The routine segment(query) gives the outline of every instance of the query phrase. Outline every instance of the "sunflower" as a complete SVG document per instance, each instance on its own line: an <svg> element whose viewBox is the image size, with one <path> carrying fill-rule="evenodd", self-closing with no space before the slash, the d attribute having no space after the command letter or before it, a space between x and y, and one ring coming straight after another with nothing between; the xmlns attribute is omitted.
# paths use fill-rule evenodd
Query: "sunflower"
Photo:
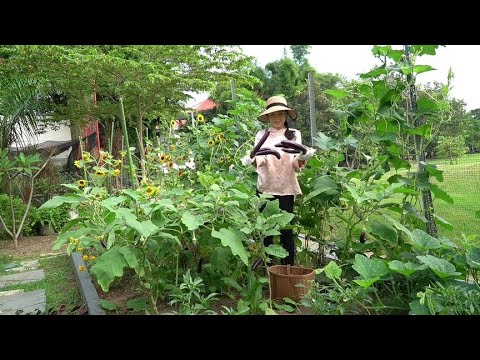
<svg viewBox="0 0 480 360"><path fill-rule="evenodd" d="M155 189L156 190L154 186L149 185L148 187L147 185L146 191L147 195L151 196L155 193Z"/></svg>
<svg viewBox="0 0 480 360"><path fill-rule="evenodd" d="M87 261L89 258L89 256L87 255L83 255L82 259L85 261Z"/></svg>
<svg viewBox="0 0 480 360"><path fill-rule="evenodd" d="M205 119L203 115L199 113L197 116L197 121L200 123L204 123L205 121Z"/></svg>
<svg viewBox="0 0 480 360"><path fill-rule="evenodd" d="M208 142L208 144L211 148L212 147L215 145L215 141L212 139L211 138Z"/></svg>
<svg viewBox="0 0 480 360"><path fill-rule="evenodd" d="M77 181L77 186L81 188L87 186L87 181L82 179L81 179Z"/></svg>
<svg viewBox="0 0 480 360"><path fill-rule="evenodd" d="M103 169L98 169L95 171L95 175L100 176L105 176L106 174Z"/></svg>
<svg viewBox="0 0 480 360"><path fill-rule="evenodd" d="M82 157L84 160L89 161L91 160L91 157L89 153L84 152L83 154L82 152Z"/></svg>
<svg viewBox="0 0 480 360"><path fill-rule="evenodd" d="M111 174L115 177L119 175L120 175L121 172L120 169L114 169L113 174Z"/></svg>
<svg viewBox="0 0 480 360"><path fill-rule="evenodd" d="M92 256L89 257L90 262L91 261L93 261L97 258L96 257L92 255Z"/></svg>
<svg viewBox="0 0 480 360"><path fill-rule="evenodd" d="M79 162L81 161L77 160L74 162L74 164L77 168L81 168L84 166Z"/></svg>
<svg viewBox="0 0 480 360"><path fill-rule="evenodd" d="M85 266L79 266L79 271L83 271L82 272L86 270Z"/></svg>
<svg viewBox="0 0 480 360"><path fill-rule="evenodd" d="M176 124L176 120L171 120L171 125L173 128Z"/></svg>
<svg viewBox="0 0 480 360"><path fill-rule="evenodd" d="M170 147L171 151L175 151L176 150L176 146L172 144L171 146L170 144Z"/></svg>

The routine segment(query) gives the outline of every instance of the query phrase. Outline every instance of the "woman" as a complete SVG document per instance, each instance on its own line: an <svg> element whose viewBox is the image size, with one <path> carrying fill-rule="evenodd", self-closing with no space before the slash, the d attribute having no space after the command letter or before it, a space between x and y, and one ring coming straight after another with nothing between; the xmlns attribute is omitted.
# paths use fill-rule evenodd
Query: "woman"
<svg viewBox="0 0 480 360"><path fill-rule="evenodd" d="M266 101L266 110L258 116L259 121L271 124L268 129L259 131L255 138L255 148L269 149L274 151L257 151L252 159L245 157L242 162L250 162L256 166L258 176L257 181L257 194L263 193L272 195L279 200L279 208L293 214L295 195L302 195L296 173L302 169L306 161L313 156L314 150L303 146L299 146L291 143L302 144L300 131L296 129L290 129L286 117L296 121L297 115L292 109L288 107L285 98L281 96L273 96ZM283 247L287 250L289 255L281 261L283 265L294 265L295 249L292 229L281 230L280 240ZM263 240L266 247L273 243L273 236L268 236ZM305 150L295 155L289 144ZM257 146L261 140L265 140L262 146ZM266 152L270 154L264 155L258 155ZM277 157L273 152L278 151ZM268 136L265 135L268 130Z"/></svg>

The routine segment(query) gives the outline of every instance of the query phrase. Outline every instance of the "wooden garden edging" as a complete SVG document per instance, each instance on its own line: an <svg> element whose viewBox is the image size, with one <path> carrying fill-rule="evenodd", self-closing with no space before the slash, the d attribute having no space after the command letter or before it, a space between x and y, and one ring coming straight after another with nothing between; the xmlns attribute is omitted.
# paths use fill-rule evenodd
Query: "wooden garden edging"
<svg viewBox="0 0 480 360"><path fill-rule="evenodd" d="M99 301L99 297L95 287L93 284L85 263L82 258L82 254L78 252L74 252L71 256L72 263L74 268L74 271L82 299L86 305L88 311L88 315L105 315L106 313L102 308ZM81 271L79 270L82 265L85 269L85 271Z"/></svg>

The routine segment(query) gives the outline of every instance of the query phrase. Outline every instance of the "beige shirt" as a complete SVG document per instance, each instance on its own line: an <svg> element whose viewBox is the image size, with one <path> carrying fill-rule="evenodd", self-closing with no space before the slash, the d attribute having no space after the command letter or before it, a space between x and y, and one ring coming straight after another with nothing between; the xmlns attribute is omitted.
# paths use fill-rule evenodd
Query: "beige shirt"
<svg viewBox="0 0 480 360"><path fill-rule="evenodd" d="M285 136L285 128L278 130L273 128L269 128L270 133L262 148L269 148L277 150L281 156L279 160L273 155L255 156L256 162L258 178L257 179L257 188L259 192L274 195L298 195L302 194L297 178L296 172L299 171L299 167L298 160L294 159L295 154L285 153L278 147L273 146L283 140L288 140ZM301 134L299 130L293 129L289 129L294 131L296 137L291 140L301 144ZM256 134L255 141L255 147L266 131L262 130Z"/></svg>

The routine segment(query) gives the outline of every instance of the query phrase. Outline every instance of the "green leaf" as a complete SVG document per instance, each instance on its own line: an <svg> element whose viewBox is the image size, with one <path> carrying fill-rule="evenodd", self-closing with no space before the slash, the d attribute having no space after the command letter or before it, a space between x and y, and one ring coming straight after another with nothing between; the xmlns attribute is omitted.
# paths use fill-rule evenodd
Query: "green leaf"
<svg viewBox="0 0 480 360"><path fill-rule="evenodd" d="M132 309L135 312L145 311L149 306L150 302L146 299L137 298L135 299L129 300L127 303L127 307L128 309Z"/></svg>
<svg viewBox="0 0 480 360"><path fill-rule="evenodd" d="M389 220L392 225L398 230L402 231L403 232L411 239L412 237L412 235L409 229L408 229L403 225L401 224L396 220L385 214L382 214L385 219Z"/></svg>
<svg viewBox="0 0 480 360"><path fill-rule="evenodd" d="M477 210L475 213L475 217L479 219L480 219L480 210Z"/></svg>
<svg viewBox="0 0 480 360"><path fill-rule="evenodd" d="M418 56L425 55L434 55L436 54L436 50L438 47L438 45L412 45L410 49L411 49L411 52L417 54Z"/></svg>
<svg viewBox="0 0 480 360"><path fill-rule="evenodd" d="M439 216L434 213L433 214L434 218L437 219L439 224L443 227L449 230L453 230L454 229L453 225Z"/></svg>
<svg viewBox="0 0 480 360"><path fill-rule="evenodd" d="M353 281L359 285L364 288L367 288L380 279L380 277L373 277L375 278L363 279L354 279Z"/></svg>
<svg viewBox="0 0 480 360"><path fill-rule="evenodd" d="M352 267L355 270L365 279L370 279L378 277L379 278L389 273L389 271L383 260L377 259L370 259L364 255L356 254L354 263Z"/></svg>
<svg viewBox="0 0 480 360"><path fill-rule="evenodd" d="M100 205L104 207L113 212L114 210L114 208L113 207L127 200L128 198L125 196L120 196L116 197L110 197L101 201Z"/></svg>
<svg viewBox="0 0 480 360"><path fill-rule="evenodd" d="M455 266L446 260L429 255L424 256L416 256L421 262L425 264L441 278L443 279L452 276L457 276L462 274L456 271Z"/></svg>
<svg viewBox="0 0 480 360"><path fill-rule="evenodd" d="M205 222L200 216L196 216L192 215L190 211L186 210L182 215L182 216L181 220L183 224L187 226L188 230L195 230L205 223Z"/></svg>
<svg viewBox="0 0 480 360"><path fill-rule="evenodd" d="M325 90L324 93L328 94L340 99L349 95L349 94L347 91L339 89L328 89L330 90Z"/></svg>
<svg viewBox="0 0 480 360"><path fill-rule="evenodd" d="M414 229L412 232L412 240L413 246L423 251L435 249L438 249L442 247L438 240L435 238L431 236L424 231L419 229Z"/></svg>
<svg viewBox="0 0 480 360"><path fill-rule="evenodd" d="M400 193L416 195L420 195L420 192L417 191L410 188L405 187L401 186L403 187L397 188L394 191L394 193Z"/></svg>
<svg viewBox="0 0 480 360"><path fill-rule="evenodd" d="M285 311L291 313L295 311L295 310L291 305L285 304L280 304L274 303L275 308L277 308L279 310Z"/></svg>
<svg viewBox="0 0 480 360"><path fill-rule="evenodd" d="M265 311L265 315L278 315L274 310L270 308L266 308Z"/></svg>
<svg viewBox="0 0 480 360"><path fill-rule="evenodd" d="M130 268L135 269L136 269L139 264L139 262L136 254L138 251L138 249L134 248L133 249L129 247L123 247L118 251L122 254L123 254L126 261Z"/></svg>
<svg viewBox="0 0 480 360"><path fill-rule="evenodd" d="M443 174L443 170L440 170L436 168L436 165L429 164L425 164L424 169L432 176L433 176L438 180L436 181L442 182L444 181Z"/></svg>
<svg viewBox="0 0 480 360"><path fill-rule="evenodd" d="M91 268L91 273L95 275L98 283L101 287L104 292L108 292L110 284L114 281L115 277L121 277L123 274L123 269L128 266L124 256L120 251L121 247L115 246L109 250L96 259L95 264Z"/></svg>
<svg viewBox="0 0 480 360"><path fill-rule="evenodd" d="M439 199L443 200L448 203L453 204L454 202L453 198L449 195L443 190L439 188L436 184L430 183L429 186L430 189L435 196L435 199Z"/></svg>
<svg viewBox="0 0 480 360"><path fill-rule="evenodd" d="M394 227L387 223L374 220L371 225L372 229L372 234L379 236L380 238L389 242L393 244L397 244L398 242L398 235L397 231Z"/></svg>
<svg viewBox="0 0 480 360"><path fill-rule="evenodd" d="M433 100L426 98L423 97L417 100L417 115L435 114L437 112L438 108L438 107L437 103Z"/></svg>
<svg viewBox="0 0 480 360"><path fill-rule="evenodd" d="M70 237L77 238L75 239L82 237L82 235L89 234L91 233L91 229L87 227L82 228L78 229L72 231L66 232L58 236L54 246L53 245L53 250L57 250L61 248L64 244L68 243Z"/></svg>
<svg viewBox="0 0 480 360"><path fill-rule="evenodd" d="M136 190L128 189L123 189L122 192L127 195L131 197L133 199L137 201L139 201L143 198L142 197Z"/></svg>
<svg viewBox="0 0 480 360"><path fill-rule="evenodd" d="M181 246L183 245L181 243L177 236L171 234L166 232L157 232L155 235L155 237L163 238L173 240L175 240L178 245Z"/></svg>
<svg viewBox="0 0 480 360"><path fill-rule="evenodd" d="M220 279L227 285L234 288L235 289L240 292L241 291L244 289L239 285L237 281L231 278L227 277L224 277Z"/></svg>
<svg viewBox="0 0 480 360"><path fill-rule="evenodd" d="M148 220L146 220L141 222L142 230L140 233L142 235L146 237L148 237L156 233L159 229L159 227L155 225L152 221Z"/></svg>
<svg viewBox="0 0 480 360"><path fill-rule="evenodd" d="M275 256L279 258L284 258L288 256L288 251L287 251L280 245L276 244L272 244L265 248L265 251L267 254Z"/></svg>
<svg viewBox="0 0 480 360"><path fill-rule="evenodd" d="M217 232L214 228L212 231L211 236L220 239L223 246L228 246L231 250L233 255L238 255L245 265L248 266L248 258L250 255L245 249L243 243L247 241L246 236L240 231L236 229L228 228L223 228Z"/></svg>
<svg viewBox="0 0 480 360"><path fill-rule="evenodd" d="M426 265L422 265L410 262L404 263L398 260L393 260L388 263L388 267L393 271L403 274L405 276L409 277L414 273L419 270L423 270L427 267Z"/></svg>
<svg viewBox="0 0 480 360"><path fill-rule="evenodd" d="M339 150L339 145L338 141L327 136L321 132L318 132L316 136L314 138L314 144L322 150L328 151L329 150Z"/></svg>
<svg viewBox="0 0 480 360"><path fill-rule="evenodd" d="M421 220L422 222L427 223L427 220L424 215L419 213L413 206L410 202L406 202L404 205L404 209L410 214L411 214L416 218Z"/></svg>
<svg viewBox="0 0 480 360"><path fill-rule="evenodd" d="M417 74L434 70L436 70L436 69L429 65L415 65L413 69L413 71Z"/></svg>
<svg viewBox="0 0 480 360"><path fill-rule="evenodd" d="M431 124L425 124L421 126L416 128L410 129L407 132L410 134L415 135L419 135L423 137L428 140L431 138L431 134L432 126Z"/></svg>
<svg viewBox="0 0 480 360"><path fill-rule="evenodd" d="M420 300L415 300L409 303L410 310L409 315L432 315L429 310L427 305L423 304L420 303Z"/></svg>
<svg viewBox="0 0 480 360"><path fill-rule="evenodd" d="M84 196L80 196L75 194L66 194L68 195L60 196L55 196L51 199L47 201L38 208L38 210L48 209L56 207L61 205L65 203L76 204L74 203L79 203L85 200Z"/></svg>
<svg viewBox="0 0 480 360"><path fill-rule="evenodd" d="M467 252L466 257L467 262L471 267L476 269L480 269L480 248L476 247L472 248Z"/></svg>
<svg viewBox="0 0 480 360"><path fill-rule="evenodd" d="M323 270L328 278L332 280L336 279L340 280L342 271L340 267L333 261L330 261L323 269Z"/></svg>
<svg viewBox="0 0 480 360"><path fill-rule="evenodd" d="M211 190L215 191L219 191L222 189L218 186L220 185L215 184L211 184L210 187Z"/></svg>
<svg viewBox="0 0 480 360"><path fill-rule="evenodd" d="M373 77L377 77L381 75L387 74L389 72L382 66L378 68L377 68L366 73L364 73L360 74L360 78L364 79L367 78Z"/></svg>
<svg viewBox="0 0 480 360"><path fill-rule="evenodd" d="M114 311L118 311L119 309L118 305L110 301L102 299L100 299L99 302L102 308L107 310Z"/></svg>

